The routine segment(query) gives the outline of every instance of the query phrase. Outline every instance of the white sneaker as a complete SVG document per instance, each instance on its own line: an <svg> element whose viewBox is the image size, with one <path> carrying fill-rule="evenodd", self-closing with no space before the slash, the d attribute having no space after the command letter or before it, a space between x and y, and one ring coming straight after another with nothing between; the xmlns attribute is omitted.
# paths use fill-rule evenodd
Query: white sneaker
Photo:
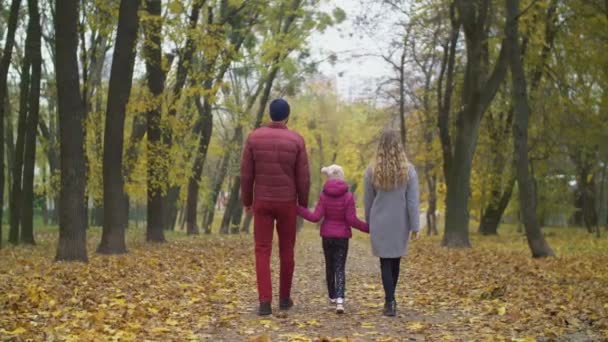
<svg viewBox="0 0 608 342"><path fill-rule="evenodd" d="M335 301L337 300L333 298L329 298L329 302L330 306L335 306L337 301Z"/></svg>
<svg viewBox="0 0 608 342"><path fill-rule="evenodd" d="M338 298L336 301L336 312L339 314L343 314L345 311L344 303L344 299L342 298Z"/></svg>

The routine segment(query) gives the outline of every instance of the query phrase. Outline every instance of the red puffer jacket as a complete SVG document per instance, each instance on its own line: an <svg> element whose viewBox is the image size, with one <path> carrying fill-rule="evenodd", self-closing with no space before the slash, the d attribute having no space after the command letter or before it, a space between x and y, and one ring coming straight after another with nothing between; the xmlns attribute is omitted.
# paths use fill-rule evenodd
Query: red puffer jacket
<svg viewBox="0 0 608 342"><path fill-rule="evenodd" d="M307 207L309 194L310 180L310 173L307 154L303 138L297 133L288 129L285 124L274 122L253 132L249 135L244 148L241 165L241 198L244 206L249 207L253 205L254 195L257 200L276 202L296 201L299 205Z"/></svg>

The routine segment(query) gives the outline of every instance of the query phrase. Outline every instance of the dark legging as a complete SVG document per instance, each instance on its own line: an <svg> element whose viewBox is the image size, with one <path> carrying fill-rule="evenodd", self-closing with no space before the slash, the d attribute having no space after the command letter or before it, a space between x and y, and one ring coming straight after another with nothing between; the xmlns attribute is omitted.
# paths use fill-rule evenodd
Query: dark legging
<svg viewBox="0 0 608 342"><path fill-rule="evenodd" d="M400 264L401 258L380 258L381 269L381 273L383 285L385 292L385 300L388 302L395 300L395 291L398 281L400 268Z"/></svg>
<svg viewBox="0 0 608 342"><path fill-rule="evenodd" d="M349 239L331 238L323 238L323 246L326 268L326 278L329 298L333 299L340 298L344 298L345 294L345 267L348 249Z"/></svg>

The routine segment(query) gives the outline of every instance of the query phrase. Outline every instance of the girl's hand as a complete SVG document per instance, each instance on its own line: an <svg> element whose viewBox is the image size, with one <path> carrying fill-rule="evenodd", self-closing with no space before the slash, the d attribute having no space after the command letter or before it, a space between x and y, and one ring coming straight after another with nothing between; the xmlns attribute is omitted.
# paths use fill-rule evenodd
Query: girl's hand
<svg viewBox="0 0 608 342"><path fill-rule="evenodd" d="M419 240L420 236L420 232L418 231L412 232L414 231L410 232L410 239L413 240Z"/></svg>

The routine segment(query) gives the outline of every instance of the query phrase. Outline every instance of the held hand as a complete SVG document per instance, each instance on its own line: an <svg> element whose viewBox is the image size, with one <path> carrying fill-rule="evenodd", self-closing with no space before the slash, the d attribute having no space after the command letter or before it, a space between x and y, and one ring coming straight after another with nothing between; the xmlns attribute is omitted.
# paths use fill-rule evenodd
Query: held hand
<svg viewBox="0 0 608 342"><path fill-rule="evenodd" d="M251 206L248 206L244 208L247 215L253 215L253 210Z"/></svg>
<svg viewBox="0 0 608 342"><path fill-rule="evenodd" d="M418 231L414 232L410 232L410 239L413 240L419 240L420 238L420 232Z"/></svg>

